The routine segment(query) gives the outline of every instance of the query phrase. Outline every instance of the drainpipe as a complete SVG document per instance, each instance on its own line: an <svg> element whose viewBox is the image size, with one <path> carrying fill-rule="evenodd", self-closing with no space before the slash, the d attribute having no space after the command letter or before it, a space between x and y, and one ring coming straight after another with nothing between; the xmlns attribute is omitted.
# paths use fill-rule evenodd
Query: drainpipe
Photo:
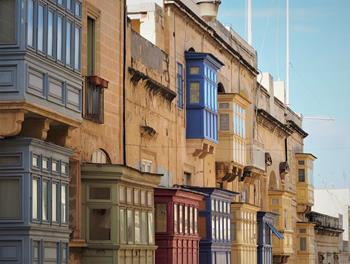
<svg viewBox="0 0 350 264"><path fill-rule="evenodd" d="M288 162L288 137L286 137L285 140L285 161Z"/></svg>
<svg viewBox="0 0 350 264"><path fill-rule="evenodd" d="M123 17L124 15L123 32L123 81L122 88L123 92L122 99L123 100L122 115L123 144L123 166L127 166L126 145L126 71L126 44L126 40L127 36L126 32L127 24L127 0L124 0L124 12Z"/></svg>

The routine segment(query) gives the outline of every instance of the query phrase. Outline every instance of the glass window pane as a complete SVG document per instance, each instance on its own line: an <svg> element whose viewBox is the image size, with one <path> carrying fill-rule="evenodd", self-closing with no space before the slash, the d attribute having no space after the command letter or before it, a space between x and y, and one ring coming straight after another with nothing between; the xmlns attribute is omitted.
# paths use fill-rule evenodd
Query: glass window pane
<svg viewBox="0 0 350 264"><path fill-rule="evenodd" d="M216 240L214 239L216 239L215 230L215 216L212 216L212 220L211 218L212 222L211 225L212 239Z"/></svg>
<svg viewBox="0 0 350 264"><path fill-rule="evenodd" d="M184 206L184 233L187 234L188 232L188 207L186 206Z"/></svg>
<svg viewBox="0 0 350 264"><path fill-rule="evenodd" d="M147 244L147 215L145 211L142 211L141 214L141 243L143 244Z"/></svg>
<svg viewBox="0 0 350 264"><path fill-rule="evenodd" d="M49 11L48 14L48 30L47 28L48 37L47 42L48 40L47 47L47 51L48 55L53 56L53 23L53 12Z"/></svg>
<svg viewBox="0 0 350 264"><path fill-rule="evenodd" d="M189 233L192 234L193 234L193 207L189 207Z"/></svg>
<svg viewBox="0 0 350 264"><path fill-rule="evenodd" d="M48 209L48 182L46 181L42 181L42 220L47 221L48 219L48 213L47 215Z"/></svg>
<svg viewBox="0 0 350 264"><path fill-rule="evenodd" d="M139 204L140 202L140 197L139 199L140 191L139 189L134 189L134 202L135 204Z"/></svg>
<svg viewBox="0 0 350 264"><path fill-rule="evenodd" d="M95 66L95 20L89 17L88 18L87 42L87 63L88 75L92 75L94 74Z"/></svg>
<svg viewBox="0 0 350 264"><path fill-rule="evenodd" d="M41 51L45 50L44 49L44 38L43 34L44 30L44 7L41 5L39 5L38 8L38 14L37 31L37 49Z"/></svg>
<svg viewBox="0 0 350 264"><path fill-rule="evenodd" d="M200 83L198 82L190 82L190 103L199 103L200 101Z"/></svg>
<svg viewBox="0 0 350 264"><path fill-rule="evenodd" d="M119 189L119 198L120 202L124 203L125 201L125 188L124 186L120 186Z"/></svg>
<svg viewBox="0 0 350 264"><path fill-rule="evenodd" d="M127 203L130 204L132 203L132 188L127 188Z"/></svg>
<svg viewBox="0 0 350 264"><path fill-rule="evenodd" d="M81 5L77 0L75 3L75 15L77 16L81 16Z"/></svg>
<svg viewBox="0 0 350 264"><path fill-rule="evenodd" d="M33 46L33 32L34 28L33 19L33 15L34 9L33 4L33 0L28 0L27 20L27 44L31 46Z"/></svg>
<svg viewBox="0 0 350 264"><path fill-rule="evenodd" d="M63 32L63 20L61 16L58 16L57 19L57 59L61 61L62 61L62 50Z"/></svg>
<svg viewBox="0 0 350 264"><path fill-rule="evenodd" d="M156 204L155 207L155 212L156 232L162 233L167 232L167 204L163 203L161 204Z"/></svg>
<svg viewBox="0 0 350 264"><path fill-rule="evenodd" d="M34 219L38 219L38 179L34 178L33 177L32 184L32 218Z"/></svg>
<svg viewBox="0 0 350 264"><path fill-rule="evenodd" d="M72 0L66 0L66 5L67 9L71 10L72 5L70 4L72 4L71 1Z"/></svg>
<svg viewBox="0 0 350 264"><path fill-rule="evenodd" d="M125 213L125 209L120 209L119 222L120 239L120 243L124 244L125 242L126 244L126 228Z"/></svg>
<svg viewBox="0 0 350 264"><path fill-rule="evenodd" d="M182 233L183 231L183 227L182 229L183 225L183 209L182 211L183 206L181 205L179 205L179 233Z"/></svg>
<svg viewBox="0 0 350 264"><path fill-rule="evenodd" d="M62 5L63 4L63 0L58 0L58 4Z"/></svg>
<svg viewBox="0 0 350 264"><path fill-rule="evenodd" d="M229 114L220 114L219 118L220 117L219 121L220 119L220 130L227 131L229 130Z"/></svg>
<svg viewBox="0 0 350 264"><path fill-rule="evenodd" d="M89 190L89 199L100 200L110 200L111 191L110 188L106 187L90 187Z"/></svg>
<svg viewBox="0 0 350 264"><path fill-rule="evenodd" d="M40 241L33 241L32 244L32 259L34 263L39 263L38 260L39 262L40 254Z"/></svg>
<svg viewBox="0 0 350 264"><path fill-rule="evenodd" d="M133 211L128 209L127 212L127 234L128 244L132 244L134 242L133 233L134 226L133 217Z"/></svg>
<svg viewBox="0 0 350 264"><path fill-rule="evenodd" d="M68 263L68 244L66 243L62 243L61 246L61 260L62 264L64 263L64 264Z"/></svg>
<svg viewBox="0 0 350 264"><path fill-rule="evenodd" d="M66 63L67 65L71 65L71 22L67 22L66 25Z"/></svg>
<svg viewBox="0 0 350 264"><path fill-rule="evenodd" d="M177 204L174 204L173 212L174 216L174 233L176 233L179 231L177 230L178 228L177 229L178 223L178 215Z"/></svg>
<svg viewBox="0 0 350 264"><path fill-rule="evenodd" d="M1 31L0 38L0 43L3 44L15 44L16 42L16 1L14 0L1 0L0 3L0 33Z"/></svg>
<svg viewBox="0 0 350 264"><path fill-rule="evenodd" d="M89 239L92 240L110 240L111 238L111 209L107 209L103 208L104 209L90 209L89 226Z"/></svg>
<svg viewBox="0 0 350 264"><path fill-rule="evenodd" d="M74 41L75 46L74 51L74 68L78 70L80 69L80 29L76 27L75 30L75 34L74 32L75 38L75 43Z"/></svg>
<svg viewBox="0 0 350 264"><path fill-rule="evenodd" d="M152 212L148 212L148 240L149 244L153 244L154 242L154 229L153 214Z"/></svg>
<svg viewBox="0 0 350 264"><path fill-rule="evenodd" d="M52 208L52 220L53 222L57 222L57 185L56 183L52 183L52 206L51 204Z"/></svg>
<svg viewBox="0 0 350 264"><path fill-rule="evenodd" d="M141 191L141 205L146 205L146 191L142 190Z"/></svg>
<svg viewBox="0 0 350 264"><path fill-rule="evenodd" d="M147 205L150 207L152 207L153 203L152 201L154 200L152 199L153 193L151 192L147 192Z"/></svg>
<svg viewBox="0 0 350 264"><path fill-rule="evenodd" d="M67 187L64 185L62 185L61 188L61 222L63 223L67 223L67 192Z"/></svg>
<svg viewBox="0 0 350 264"><path fill-rule="evenodd" d="M1 179L0 177L0 218L1 220L10 219L19 219L21 216L21 191L20 180L18 179L7 179L9 178Z"/></svg>
<svg viewBox="0 0 350 264"><path fill-rule="evenodd" d="M141 242L141 234L140 217L140 212L137 210L135 210L135 244L140 244Z"/></svg>
<svg viewBox="0 0 350 264"><path fill-rule="evenodd" d="M198 223L197 219L198 215L198 211L196 207L194 210L194 233L197 234L198 232Z"/></svg>

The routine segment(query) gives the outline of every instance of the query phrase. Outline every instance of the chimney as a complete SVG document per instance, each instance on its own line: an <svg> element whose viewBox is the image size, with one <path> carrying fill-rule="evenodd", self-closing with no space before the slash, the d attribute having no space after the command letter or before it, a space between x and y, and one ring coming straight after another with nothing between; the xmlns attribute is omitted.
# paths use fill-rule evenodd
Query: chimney
<svg viewBox="0 0 350 264"><path fill-rule="evenodd" d="M200 15L204 20L208 21L212 21L216 19L218 11L218 8L221 3L221 0L197 0L197 4L199 8Z"/></svg>

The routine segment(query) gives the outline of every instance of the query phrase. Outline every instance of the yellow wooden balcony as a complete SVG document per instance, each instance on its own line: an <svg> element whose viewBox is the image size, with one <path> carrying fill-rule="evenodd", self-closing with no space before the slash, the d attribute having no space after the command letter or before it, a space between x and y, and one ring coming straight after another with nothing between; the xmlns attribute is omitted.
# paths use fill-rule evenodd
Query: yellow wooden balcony
<svg viewBox="0 0 350 264"><path fill-rule="evenodd" d="M282 240L278 239L277 237L273 236L272 243L272 247L273 255L281 255L288 256L293 254L294 232L291 230L286 230L284 231L278 231L282 234L283 234L284 239Z"/></svg>

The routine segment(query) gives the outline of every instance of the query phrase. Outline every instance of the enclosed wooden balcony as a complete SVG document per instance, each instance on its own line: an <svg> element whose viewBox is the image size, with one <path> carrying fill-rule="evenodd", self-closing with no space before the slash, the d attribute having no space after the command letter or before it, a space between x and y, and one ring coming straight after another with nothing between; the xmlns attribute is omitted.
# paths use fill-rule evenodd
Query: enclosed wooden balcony
<svg viewBox="0 0 350 264"><path fill-rule="evenodd" d="M296 183L297 190L296 195L298 206L298 212L304 212L310 209L314 202L313 179L313 163L316 157L311 154L307 153L297 153L296 156L297 163L295 168L297 172L297 185Z"/></svg>

